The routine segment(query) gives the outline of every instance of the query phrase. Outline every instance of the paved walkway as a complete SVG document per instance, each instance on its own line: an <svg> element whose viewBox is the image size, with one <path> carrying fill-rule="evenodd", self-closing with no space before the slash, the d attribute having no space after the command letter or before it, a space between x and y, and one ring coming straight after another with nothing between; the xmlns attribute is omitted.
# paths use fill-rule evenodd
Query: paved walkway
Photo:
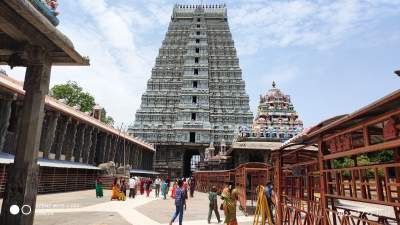
<svg viewBox="0 0 400 225"><path fill-rule="evenodd" d="M37 201L37 206L34 225L130 225L164 225L168 223L175 209L172 199L163 200L159 198L154 198L154 191L149 198L139 195L134 199L127 199L127 201L109 201L111 192L106 190L104 198L98 200L94 196L94 190L85 191L57 194L39 195ZM184 216L184 225L207 225L208 202L207 195L203 193L195 193L195 198L189 198ZM238 220L240 225L251 225L253 217L246 217L238 210ZM215 215L212 220L212 224L217 224ZM224 212L220 211L222 218ZM177 220L174 224L178 224Z"/></svg>

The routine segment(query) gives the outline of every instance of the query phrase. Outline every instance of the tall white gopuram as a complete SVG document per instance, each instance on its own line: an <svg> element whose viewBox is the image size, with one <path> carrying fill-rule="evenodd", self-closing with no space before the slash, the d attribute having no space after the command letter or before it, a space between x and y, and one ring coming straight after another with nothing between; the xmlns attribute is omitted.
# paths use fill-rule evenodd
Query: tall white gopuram
<svg viewBox="0 0 400 225"><path fill-rule="evenodd" d="M245 91L245 85L228 23L227 10L226 5L175 5L167 33L160 49L145 92L142 97L141 107L136 113L135 124L128 130L131 134L156 145L157 151L154 166L157 171L173 176L188 176L193 165L191 163L192 156L200 155L200 160L204 160L204 151L212 142L218 152L222 139L229 146L232 142L235 132L239 126L251 127L253 116L249 107L249 98Z"/></svg>

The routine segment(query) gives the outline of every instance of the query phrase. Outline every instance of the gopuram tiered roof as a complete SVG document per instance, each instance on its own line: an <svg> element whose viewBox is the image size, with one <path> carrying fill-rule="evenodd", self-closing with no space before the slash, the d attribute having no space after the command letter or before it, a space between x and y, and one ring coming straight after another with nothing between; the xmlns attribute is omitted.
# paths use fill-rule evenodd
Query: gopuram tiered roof
<svg viewBox="0 0 400 225"><path fill-rule="evenodd" d="M284 94L281 90L276 87L276 83L272 82L272 87L265 95L261 95L256 118L251 127L241 126L235 140L227 151L221 151L216 155L214 155L213 145L206 149L206 161L203 165L203 169L209 170L220 169L228 169L241 164L251 162L268 162L270 159L270 152L280 147L283 142L299 134L303 129L303 124L294 108L293 104L289 95Z"/></svg>
<svg viewBox="0 0 400 225"><path fill-rule="evenodd" d="M299 118L298 114L294 109L290 96L282 93L280 89L276 88L276 83L272 82L272 88L263 96L262 94L260 97L260 102L258 108L257 115L252 127L253 133L256 137L264 137L272 141L283 141L288 139L300 133L303 129L303 122Z"/></svg>

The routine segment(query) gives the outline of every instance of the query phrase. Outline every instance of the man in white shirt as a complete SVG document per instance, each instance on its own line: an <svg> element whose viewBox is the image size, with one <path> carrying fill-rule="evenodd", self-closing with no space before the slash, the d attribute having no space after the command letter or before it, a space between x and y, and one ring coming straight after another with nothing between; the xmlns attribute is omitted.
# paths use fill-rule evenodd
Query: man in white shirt
<svg viewBox="0 0 400 225"><path fill-rule="evenodd" d="M159 197L160 189L162 181L160 178L161 177L157 177L154 183L155 183L155 191L156 197Z"/></svg>
<svg viewBox="0 0 400 225"><path fill-rule="evenodd" d="M130 190L129 194L129 198L135 198L136 192L136 183L137 183L135 178L134 178L132 174L129 180L129 190Z"/></svg>

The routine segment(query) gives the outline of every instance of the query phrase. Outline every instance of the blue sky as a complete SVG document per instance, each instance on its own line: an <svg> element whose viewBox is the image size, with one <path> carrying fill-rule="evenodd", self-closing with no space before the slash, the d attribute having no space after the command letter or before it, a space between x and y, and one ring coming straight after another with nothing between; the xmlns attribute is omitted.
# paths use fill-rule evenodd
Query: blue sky
<svg viewBox="0 0 400 225"><path fill-rule="evenodd" d="M202 3L226 3L228 7L229 22L239 57L247 92L250 97L252 110L255 115L259 97L271 87L272 80L276 81L278 87L291 96L295 106L306 126L310 126L332 116L351 112L394 91L400 87L400 77L394 76L393 71L400 68L400 0L345 0L341 1L323 0L299 0L287 1L257 0L207 1ZM117 123L131 124L134 119L134 114L140 103L141 94L145 91L146 83L150 77L157 53L166 32L174 3L200 3L198 1L135 0L59 0L59 7L61 24L58 28L71 39L79 52L90 57L91 67L58 67L53 69L51 84L63 83L69 80L74 80L95 96L99 104L104 106ZM7 72L12 76L23 79L24 69L15 69Z"/></svg>

